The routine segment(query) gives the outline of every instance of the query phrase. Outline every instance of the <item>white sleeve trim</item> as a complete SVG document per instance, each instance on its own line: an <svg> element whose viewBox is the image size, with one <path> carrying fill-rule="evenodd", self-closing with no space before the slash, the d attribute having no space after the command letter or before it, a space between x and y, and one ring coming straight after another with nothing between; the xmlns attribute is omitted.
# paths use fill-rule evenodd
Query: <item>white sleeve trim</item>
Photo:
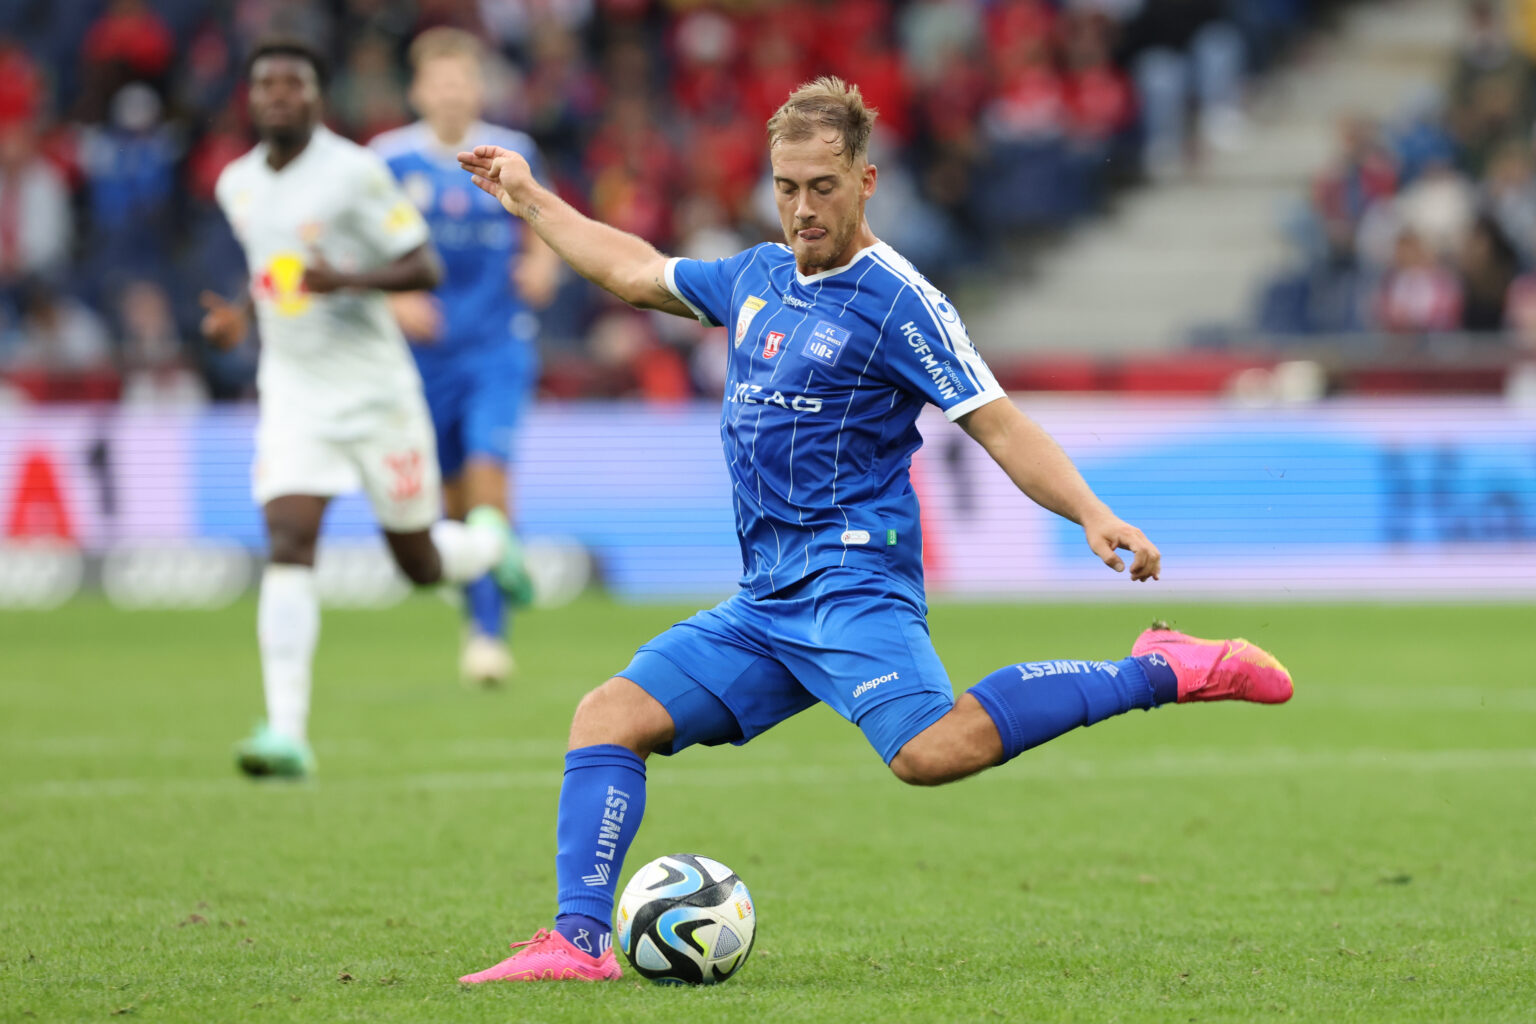
<svg viewBox="0 0 1536 1024"><path fill-rule="evenodd" d="M944 410L945 416L950 422L954 422L962 416L994 401L1007 398L1006 394L998 385L992 385L976 395Z"/></svg>
<svg viewBox="0 0 1536 1024"><path fill-rule="evenodd" d="M680 261L681 257L672 257L667 260L665 267L665 283L668 290L692 312L704 327L715 327L720 325L716 323L702 310L693 303L682 291L675 279L675 266Z"/></svg>

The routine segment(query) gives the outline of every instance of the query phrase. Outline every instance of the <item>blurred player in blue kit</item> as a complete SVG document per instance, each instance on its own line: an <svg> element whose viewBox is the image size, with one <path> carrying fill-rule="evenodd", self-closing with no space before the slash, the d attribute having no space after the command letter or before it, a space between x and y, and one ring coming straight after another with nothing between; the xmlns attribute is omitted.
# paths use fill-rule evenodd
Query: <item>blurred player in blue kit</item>
<svg viewBox="0 0 1536 1024"><path fill-rule="evenodd" d="M510 958L460 981L612 980L621 974L611 946L613 899L646 803L646 758L700 744L743 743L820 701L857 726L898 780L934 786L971 776L1070 731L1137 708L1214 699L1280 703L1292 696L1292 678L1272 655L1243 640L1203 640L1154 624L1117 660L1029 661L1000 667L956 697L928 633L923 578L921 520L908 469L922 440L915 423L925 404L935 405L979 443L1026 497L1081 526L1090 550L1115 572L1128 569L1117 550L1133 552L1128 575L1140 582L1159 577L1159 549L1096 496L1059 445L1005 396L947 299L872 230L864 214L879 174L866 157L873 116L856 88L826 77L797 89L767 124L772 179L785 242L762 244L720 261L666 259L643 240L583 216L538 184L521 156L490 144L459 155L474 181L535 230L576 270L631 304L727 327L731 341L720 427L744 563L737 593L644 643L628 666L583 698L573 718L556 822L557 915L552 930L541 929Z"/></svg>
<svg viewBox="0 0 1536 1024"><path fill-rule="evenodd" d="M486 87L485 54L476 37L453 28L433 28L416 37L408 53L415 74L409 96L422 120L382 134L371 142L425 218L445 269L438 289L391 295L391 308L412 345L435 429L446 515L457 520L479 505L508 510L509 474L515 428L537 380L536 309L548 304L558 283L559 258L534 232L507 218L498 201L471 185L454 156L473 142L487 141L523 157L541 178L541 163L533 141L525 134L481 122ZM493 685L506 681L514 667L507 640L508 614L502 589L487 575L464 588L467 622L459 669L466 682Z"/></svg>

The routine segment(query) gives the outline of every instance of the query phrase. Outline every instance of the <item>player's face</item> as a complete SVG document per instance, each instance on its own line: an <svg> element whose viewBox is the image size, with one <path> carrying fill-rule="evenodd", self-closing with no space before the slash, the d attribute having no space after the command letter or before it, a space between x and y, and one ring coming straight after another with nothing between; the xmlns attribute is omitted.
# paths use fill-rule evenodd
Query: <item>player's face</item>
<svg viewBox="0 0 1536 1024"><path fill-rule="evenodd" d="M813 137L797 142L781 142L770 150L776 201L786 241L795 254L799 271L809 274L844 265L854 256L863 240L864 204L875 190L876 168L860 158L850 163L840 150L838 136Z"/></svg>
<svg viewBox="0 0 1536 1024"><path fill-rule="evenodd" d="M262 139L272 141L291 141L305 138L318 120L320 100L318 82L313 66L303 58L287 55L272 55L258 59L252 68L250 79L249 105L253 126Z"/></svg>
<svg viewBox="0 0 1536 1024"><path fill-rule="evenodd" d="M480 116L484 100L484 81L477 61L472 57L453 55L436 57L423 63L417 72L412 85L411 100L422 117L430 123L466 127Z"/></svg>

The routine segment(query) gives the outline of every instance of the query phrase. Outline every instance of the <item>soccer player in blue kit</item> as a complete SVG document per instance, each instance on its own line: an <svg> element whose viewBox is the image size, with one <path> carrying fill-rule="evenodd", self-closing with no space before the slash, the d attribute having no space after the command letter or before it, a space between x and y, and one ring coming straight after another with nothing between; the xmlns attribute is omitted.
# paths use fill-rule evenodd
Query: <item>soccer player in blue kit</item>
<svg viewBox="0 0 1536 1024"><path fill-rule="evenodd" d="M614 980L621 973L610 943L612 908L624 857L642 818L646 797L645 758L697 744L742 743L820 701L859 727L899 780L937 786L977 773L1071 730L1130 710L1177 702L1232 699L1281 704L1292 695L1291 677L1273 656L1244 640L1201 640L1154 624L1123 659L1028 662L1001 667L956 698L926 628L918 504L909 480L910 458L921 442L914 420L929 402L978 441L1028 498L1082 526L1090 549L1116 572L1127 568L1116 550L1130 551L1132 580L1157 579L1161 554L1140 530L1119 519L1092 491L1058 445L1004 396L947 299L871 231L863 211L878 181L865 149L874 117L855 87L824 77L795 91L767 124L772 174L786 244L763 244L718 262L667 259L638 238L584 217L537 184L520 156L489 145L458 156L477 184L532 227L576 270L629 303L728 327L732 341L721 428L744 563L739 592L644 644L626 669L584 697L574 715L558 808L556 865L558 910L554 930L539 929L512 957L460 981Z"/></svg>
<svg viewBox="0 0 1536 1024"><path fill-rule="evenodd" d="M519 154L537 170L541 166L534 143L526 134L480 122L485 92L484 54L479 40L463 30L442 27L426 30L413 41L409 54L414 73L410 97L423 120L380 135L371 143L425 217L444 266L442 284L434 291L392 295L391 307L412 345L436 433L446 515L459 520L471 508L487 505L508 512L508 475L515 427L537 377L536 318L531 308L548 304L558 280L559 258L530 230L508 219L498 203L466 181L454 154L473 140L486 140ZM507 642L507 612L502 588L488 575L464 588L468 624L460 657L460 673L466 682L495 686L509 676L514 666ZM525 575L519 596L526 601L529 586Z"/></svg>

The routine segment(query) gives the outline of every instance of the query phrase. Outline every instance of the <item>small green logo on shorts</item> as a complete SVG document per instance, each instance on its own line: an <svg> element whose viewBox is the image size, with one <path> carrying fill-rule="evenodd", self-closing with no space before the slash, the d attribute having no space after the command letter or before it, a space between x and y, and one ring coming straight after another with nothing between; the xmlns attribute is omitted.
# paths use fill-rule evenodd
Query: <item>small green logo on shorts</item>
<svg viewBox="0 0 1536 1024"><path fill-rule="evenodd" d="M895 546L897 542L897 532L893 529L887 529L887 546Z"/></svg>

